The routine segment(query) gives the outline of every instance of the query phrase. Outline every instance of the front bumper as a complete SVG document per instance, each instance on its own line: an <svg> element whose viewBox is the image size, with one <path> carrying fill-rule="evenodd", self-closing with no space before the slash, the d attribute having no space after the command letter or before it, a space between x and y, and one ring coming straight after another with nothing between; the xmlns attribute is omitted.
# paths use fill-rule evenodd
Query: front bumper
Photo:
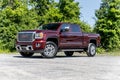
<svg viewBox="0 0 120 80"><path fill-rule="evenodd" d="M29 42L17 42L16 45L16 50L19 52L30 52L39 53L43 52L46 42L44 41L36 41L32 42L31 43Z"/></svg>
<svg viewBox="0 0 120 80"><path fill-rule="evenodd" d="M23 46L25 47L18 45L17 44L16 49L18 52L26 52L39 53L43 53L43 49L37 50L33 50L32 46L25 46L27 47Z"/></svg>

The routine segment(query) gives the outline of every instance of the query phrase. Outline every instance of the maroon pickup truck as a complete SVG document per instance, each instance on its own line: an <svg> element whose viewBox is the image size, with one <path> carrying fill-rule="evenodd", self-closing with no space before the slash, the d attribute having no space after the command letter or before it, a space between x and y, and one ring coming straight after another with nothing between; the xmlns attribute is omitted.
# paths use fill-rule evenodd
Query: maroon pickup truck
<svg viewBox="0 0 120 80"><path fill-rule="evenodd" d="M36 30L28 30L19 32L18 35L16 43L16 48L19 53L24 57L30 57L35 53L41 53L42 56L47 58L51 58L55 57L58 51L64 51L65 55L68 56L72 56L74 52L81 52L85 51L89 57L91 57L95 56L96 52L96 47L100 46L100 35L98 34L94 34L90 33L90 34L82 32L79 25L75 24L67 23L51 23L43 25L42 25Z"/></svg>

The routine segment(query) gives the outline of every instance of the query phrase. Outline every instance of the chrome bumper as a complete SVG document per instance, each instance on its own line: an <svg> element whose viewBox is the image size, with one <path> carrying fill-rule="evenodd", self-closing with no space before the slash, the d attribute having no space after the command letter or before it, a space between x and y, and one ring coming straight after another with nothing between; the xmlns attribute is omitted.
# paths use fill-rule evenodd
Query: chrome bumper
<svg viewBox="0 0 120 80"><path fill-rule="evenodd" d="M32 46L32 45L23 46L19 45L16 45L16 50L19 52L30 52L37 53L41 53L45 50L41 49L39 50L34 50Z"/></svg>

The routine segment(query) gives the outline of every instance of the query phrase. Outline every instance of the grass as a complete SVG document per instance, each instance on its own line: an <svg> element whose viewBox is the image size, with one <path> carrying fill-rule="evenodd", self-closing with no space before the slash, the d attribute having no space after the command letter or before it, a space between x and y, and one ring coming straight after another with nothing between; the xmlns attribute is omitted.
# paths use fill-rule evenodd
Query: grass
<svg viewBox="0 0 120 80"><path fill-rule="evenodd" d="M120 56L120 50L116 51L113 51L105 53L108 55L115 56Z"/></svg>
<svg viewBox="0 0 120 80"><path fill-rule="evenodd" d="M100 54L98 52L98 55L103 55L110 56L120 56L120 50L115 50L117 51L112 51L100 53Z"/></svg>
<svg viewBox="0 0 120 80"><path fill-rule="evenodd" d="M12 52L11 52L8 50L4 50L0 49L0 54L13 54L18 53L16 51Z"/></svg>
<svg viewBox="0 0 120 80"><path fill-rule="evenodd" d="M7 50L1 50L0 48L0 53L9 53L11 51Z"/></svg>
<svg viewBox="0 0 120 80"><path fill-rule="evenodd" d="M103 49L104 48L101 47L97 48L97 51L98 55L105 55L108 56L106 55L111 56L120 56L120 49L115 49L111 51Z"/></svg>

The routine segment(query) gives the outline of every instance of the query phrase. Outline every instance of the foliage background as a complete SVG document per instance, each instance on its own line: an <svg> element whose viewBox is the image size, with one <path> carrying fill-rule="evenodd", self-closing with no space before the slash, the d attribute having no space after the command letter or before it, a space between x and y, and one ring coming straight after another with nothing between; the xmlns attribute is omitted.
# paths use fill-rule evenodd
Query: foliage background
<svg viewBox="0 0 120 80"><path fill-rule="evenodd" d="M101 45L105 50L109 51L116 50L120 49L120 0L102 0L101 6L100 7L98 11L97 9L95 14L97 18L97 20L95 26L95 32L99 33L101 36Z"/></svg>
<svg viewBox="0 0 120 80"><path fill-rule="evenodd" d="M80 19L81 14L80 12L81 8L79 6L80 4L74 0L60 0L57 2L54 1L56 0L0 0L0 50L5 50L10 51L10 52L15 50L15 46L16 36L18 32L22 30L35 29L38 25L53 22L70 22L79 24L83 31L86 32L92 32L92 29L90 25ZM120 0L101 0L101 5L99 9L95 11L96 19L96 23L94 27L94 32L99 33L101 36L101 48L97 50L100 51L109 51L113 50L120 49Z"/></svg>

